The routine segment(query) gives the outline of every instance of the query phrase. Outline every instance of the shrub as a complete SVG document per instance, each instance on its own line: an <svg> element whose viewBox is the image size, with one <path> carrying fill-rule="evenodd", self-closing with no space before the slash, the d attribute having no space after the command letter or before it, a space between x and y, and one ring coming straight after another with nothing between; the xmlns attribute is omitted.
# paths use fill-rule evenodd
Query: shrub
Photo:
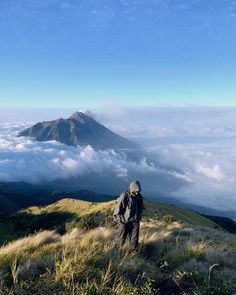
<svg viewBox="0 0 236 295"><path fill-rule="evenodd" d="M77 219L75 219L71 221L66 222L65 227L65 231L68 232L72 231L73 229L78 227L80 226L79 223L79 219L75 218Z"/></svg>
<svg viewBox="0 0 236 295"><path fill-rule="evenodd" d="M168 215L164 215L163 220L164 224L169 225L176 221L174 217L170 214L166 214Z"/></svg>
<svg viewBox="0 0 236 295"><path fill-rule="evenodd" d="M189 261L194 258L197 260L195 261L204 261L206 255L205 253L205 249L204 244L201 243L197 245L191 245L188 247L177 248L168 252L168 253L165 257L165 258L169 263L174 268L179 266L188 261Z"/></svg>
<svg viewBox="0 0 236 295"><path fill-rule="evenodd" d="M149 223L150 222L150 218L149 218L145 216L142 218L142 222L146 222Z"/></svg>
<svg viewBox="0 0 236 295"><path fill-rule="evenodd" d="M159 211L155 211L154 214L153 219L157 221L160 221L161 218L159 213L157 212Z"/></svg>
<svg viewBox="0 0 236 295"><path fill-rule="evenodd" d="M67 212L60 212L54 211L56 212L43 212L40 214L31 214L27 212L21 212L16 215L14 221L15 225L14 226L16 231L26 232L28 233L32 233L36 231L50 229L55 229L61 234L65 232L65 224L75 218L74 214Z"/></svg>
<svg viewBox="0 0 236 295"><path fill-rule="evenodd" d="M95 214L86 214L88 215L83 215L80 219L78 223L78 227L82 229L88 230L93 229L97 227L101 224L101 220L99 220L98 216Z"/></svg>
<svg viewBox="0 0 236 295"><path fill-rule="evenodd" d="M204 274L197 272L193 272L193 278L194 284L197 288L199 294L204 295L230 295L235 294L231 292L236 290L236 285L231 282L227 282L224 278L224 277L221 272L216 273L214 279L211 276L212 269L214 265L209 267L209 274Z"/></svg>
<svg viewBox="0 0 236 295"><path fill-rule="evenodd" d="M104 224L109 226L113 226L117 224L116 223L114 220L113 215L113 210L112 208L108 208L108 210L107 208L104 214L105 215L104 218Z"/></svg>

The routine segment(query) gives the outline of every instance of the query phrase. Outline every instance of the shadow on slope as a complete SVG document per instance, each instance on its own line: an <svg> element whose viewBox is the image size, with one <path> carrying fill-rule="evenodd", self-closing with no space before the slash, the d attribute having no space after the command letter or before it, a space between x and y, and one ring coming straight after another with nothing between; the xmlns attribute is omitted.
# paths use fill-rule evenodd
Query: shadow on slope
<svg viewBox="0 0 236 295"><path fill-rule="evenodd" d="M76 219L76 218L75 214L67 212L51 212L49 213L47 212L39 214L32 214L29 212L21 211L23 212L20 212L15 215L13 220L14 226L15 231L25 233L32 233L36 231L50 229L54 229L58 231L60 233L64 233L65 231L67 222L71 221Z"/></svg>
<svg viewBox="0 0 236 295"><path fill-rule="evenodd" d="M220 216L214 216L202 214L201 215L206 217L207 218L211 220L217 224L222 228L228 231L228 232L236 234L236 222L233 220L229 218Z"/></svg>
<svg viewBox="0 0 236 295"><path fill-rule="evenodd" d="M22 208L26 208L30 206L36 206L47 205L62 199L66 198L70 198L82 200L92 202L105 202L109 201L113 199L113 197L108 195L95 193L89 190L69 191L59 191L55 190L51 187L43 185L34 185L24 182L8 182L6 183L0 182L0 214L8 214L16 212Z"/></svg>
<svg viewBox="0 0 236 295"><path fill-rule="evenodd" d="M0 216L0 245L5 243L42 230L55 230L59 233L62 234L74 227L86 230L92 229L104 224L112 220L112 212L111 208L107 208L104 210L93 210L93 207L97 208L95 203L93 203L78 201L77 207L73 205L77 200L69 199L47 206L37 207L32 207L20 211L15 214L6 216L4 215ZM59 208L59 206L61 202L65 205ZM79 210L77 209L83 207L83 202L86 207ZM69 201L69 207L65 206ZM74 207L74 211L70 208ZM72 202L72 207L70 206Z"/></svg>

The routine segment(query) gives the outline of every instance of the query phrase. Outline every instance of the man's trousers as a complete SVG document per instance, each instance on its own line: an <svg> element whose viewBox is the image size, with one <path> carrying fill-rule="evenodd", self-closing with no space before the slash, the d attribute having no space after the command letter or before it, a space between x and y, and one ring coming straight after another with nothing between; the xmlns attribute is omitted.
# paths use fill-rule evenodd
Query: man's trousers
<svg viewBox="0 0 236 295"><path fill-rule="evenodd" d="M120 222L118 225L118 230L116 240L116 244L120 246L121 246L124 244L127 237L128 235L130 247L134 250L136 250L138 246L139 234L140 223L138 222L130 222L124 223Z"/></svg>

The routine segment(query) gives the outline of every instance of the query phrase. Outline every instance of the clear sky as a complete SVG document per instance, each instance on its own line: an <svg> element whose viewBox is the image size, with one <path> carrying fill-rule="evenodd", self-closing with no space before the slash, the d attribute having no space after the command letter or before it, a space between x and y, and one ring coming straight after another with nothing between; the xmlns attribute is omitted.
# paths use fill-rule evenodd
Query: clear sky
<svg viewBox="0 0 236 295"><path fill-rule="evenodd" d="M236 0L89 0L0 0L0 107L93 107L109 100L130 105L181 105L185 104L216 105L236 105Z"/></svg>

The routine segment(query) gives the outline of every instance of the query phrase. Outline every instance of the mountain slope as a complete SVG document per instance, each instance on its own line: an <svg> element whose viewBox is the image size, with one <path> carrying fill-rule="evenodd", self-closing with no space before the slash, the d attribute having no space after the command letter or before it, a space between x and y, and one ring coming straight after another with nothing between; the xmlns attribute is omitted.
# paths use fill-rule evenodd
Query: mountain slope
<svg viewBox="0 0 236 295"><path fill-rule="evenodd" d="M99 123L91 117L81 112L76 112L71 116L67 119L60 118L56 120L40 122L20 132L17 136L27 136L32 137L39 141L47 141L54 140L70 146L74 146L79 145L83 146L90 145L94 148L99 149L116 148L114 149L127 148L133 148L138 146L129 140L118 135Z"/></svg>
<svg viewBox="0 0 236 295"><path fill-rule="evenodd" d="M87 190L80 190L75 192L61 191L52 191L52 189L49 185L46 189L44 185L34 185L24 182L7 182L9 183L0 182L0 213L5 214L13 213L19 210L30 206L41 205L46 205L64 198L71 198L89 201L92 202L102 202L111 200L113 198L111 196L98 194Z"/></svg>
<svg viewBox="0 0 236 295"><path fill-rule="evenodd" d="M220 226L221 227L228 231L228 232L236 234L236 222L233 220L229 218L220 216L214 216L202 214L200 215L204 216Z"/></svg>
<svg viewBox="0 0 236 295"><path fill-rule="evenodd" d="M114 201L100 204L68 199L43 207L33 207L19 212L24 218L28 215L30 219L25 219L28 225L37 217L50 216L51 220L47 218L47 224L59 217L71 213L74 219L79 216L78 223L72 223L63 234L53 230L38 231L0 247L0 273L2 274L0 282L0 294L35 294L48 295L58 294L125 295L129 294L138 295L169 295L198 294L233 295L236 290L236 236L220 230L201 225L193 225L183 222L171 222L167 224L162 220L157 220L150 217L158 208L163 215L168 208L173 215L181 213L176 208L150 202L146 202L145 217L141 223L140 232L140 242L138 252L131 252L127 243L121 248L115 247L114 243L117 232L116 225L103 214L114 207ZM91 218L106 218L97 223L91 223ZM57 227L62 221L57 219ZM193 217L194 223L198 220ZM191 211L186 216L190 217Z"/></svg>
<svg viewBox="0 0 236 295"><path fill-rule="evenodd" d="M91 202L66 198L49 205L40 207L36 206L25 209L20 211L20 212L29 214L33 216L38 216L42 214L49 214L57 212L61 212L69 214L72 214L74 218L78 218L85 215L94 214L98 214L102 215L113 211L115 204L115 200L107 202L101 202L99 203L95 202L91 203ZM153 218L162 219L166 215L172 215L174 219L179 221L188 223L193 225L206 226L211 228L215 228L217 227L216 223L201 215L191 210L183 208L179 208L172 205L164 204L154 201L145 200L144 203L145 208L144 213L144 218L148 218L153 219Z"/></svg>
<svg viewBox="0 0 236 295"><path fill-rule="evenodd" d="M46 190L39 186L28 184L30 183L22 182L10 182L8 183L0 182L0 213L11 213L15 212L20 209L26 207L34 205L32 204L36 204L40 205L45 204L46 200L42 198L47 194L47 190Z"/></svg>
<svg viewBox="0 0 236 295"><path fill-rule="evenodd" d="M8 216L0 215L0 244L13 239L14 238L23 236L27 233L32 233L39 230L50 230L55 229L61 233L65 232L68 227L75 226L79 226L80 220L84 218L86 223L88 221L92 224L103 224L104 220L108 220L112 221L112 215L116 201L114 200L106 202L92 202L69 198L65 198L53 203L49 205L28 207ZM191 210L183 208L179 208L172 205L163 204L156 201L145 200L144 203L145 207L143 220L164 220L166 216L170 216L171 214L172 219L190 224L194 226L202 226L210 228L222 228L213 221Z"/></svg>

